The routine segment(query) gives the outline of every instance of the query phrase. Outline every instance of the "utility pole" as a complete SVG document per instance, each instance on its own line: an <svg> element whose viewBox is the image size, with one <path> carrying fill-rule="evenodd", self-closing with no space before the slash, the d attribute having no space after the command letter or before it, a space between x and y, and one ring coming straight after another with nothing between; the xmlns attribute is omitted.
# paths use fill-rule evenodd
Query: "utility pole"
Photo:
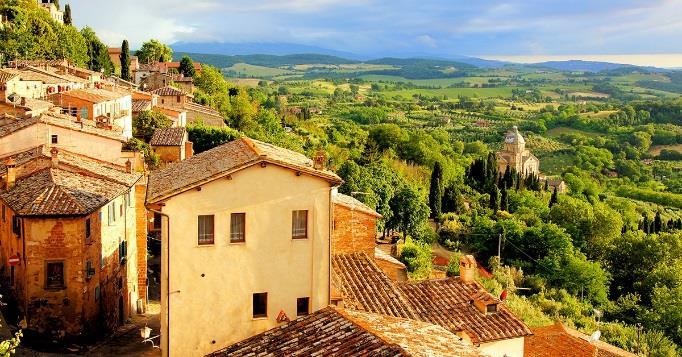
<svg viewBox="0 0 682 357"><path fill-rule="evenodd" d="M498 262L501 266L501 245L502 233L500 233L498 237L498 255L497 253L498 258Z"/></svg>

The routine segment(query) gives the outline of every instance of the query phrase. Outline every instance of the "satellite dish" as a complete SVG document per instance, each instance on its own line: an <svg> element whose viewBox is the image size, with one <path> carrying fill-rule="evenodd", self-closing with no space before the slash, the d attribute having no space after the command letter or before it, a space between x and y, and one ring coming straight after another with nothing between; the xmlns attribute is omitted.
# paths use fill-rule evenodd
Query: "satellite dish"
<svg viewBox="0 0 682 357"><path fill-rule="evenodd" d="M599 340L601 336L601 332L598 330L597 330L591 334L589 341L590 343L594 343L598 341Z"/></svg>

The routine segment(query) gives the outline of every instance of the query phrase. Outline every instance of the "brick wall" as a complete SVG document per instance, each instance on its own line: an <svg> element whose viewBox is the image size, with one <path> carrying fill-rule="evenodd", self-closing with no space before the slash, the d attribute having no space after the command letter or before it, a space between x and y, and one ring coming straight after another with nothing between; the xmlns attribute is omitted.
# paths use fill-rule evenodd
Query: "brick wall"
<svg viewBox="0 0 682 357"><path fill-rule="evenodd" d="M366 252L370 257L374 256L376 233L376 217L366 213L348 208L338 204L334 204L334 227L332 237L332 254L359 252Z"/></svg>
<svg viewBox="0 0 682 357"><path fill-rule="evenodd" d="M136 226L137 248L137 261L138 283L139 298L142 299L146 310L147 298L147 211L145 207L146 185L146 180L144 184L138 184L135 189L136 207Z"/></svg>

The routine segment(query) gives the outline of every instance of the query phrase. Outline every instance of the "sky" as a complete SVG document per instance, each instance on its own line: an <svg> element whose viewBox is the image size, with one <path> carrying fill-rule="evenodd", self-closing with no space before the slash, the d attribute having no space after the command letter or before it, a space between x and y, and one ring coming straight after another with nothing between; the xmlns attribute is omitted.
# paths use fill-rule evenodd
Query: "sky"
<svg viewBox="0 0 682 357"><path fill-rule="evenodd" d="M460 55L494 58L524 60L528 62L549 56L578 58L582 56L617 55L625 62L623 55L640 55L638 60L650 65L657 61L666 61L666 67L682 67L682 0L430 0L128 0L104 1L98 0L61 0L71 4L74 20L77 26L91 26L109 45L118 45L126 37L134 48L151 37L166 42L295 43L348 52L367 57L400 56L424 56L450 58ZM669 55L665 60L660 54Z"/></svg>

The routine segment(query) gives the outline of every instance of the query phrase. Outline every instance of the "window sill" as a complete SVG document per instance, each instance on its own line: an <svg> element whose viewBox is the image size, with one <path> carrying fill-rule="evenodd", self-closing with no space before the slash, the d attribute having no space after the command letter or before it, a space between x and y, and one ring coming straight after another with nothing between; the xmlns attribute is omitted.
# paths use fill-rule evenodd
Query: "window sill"
<svg viewBox="0 0 682 357"><path fill-rule="evenodd" d="M199 248L210 247L214 247L215 245L215 243L210 243L212 244L197 244L196 247Z"/></svg>
<svg viewBox="0 0 682 357"><path fill-rule="evenodd" d="M308 237L293 238L292 236L292 240L295 241L307 241L308 239Z"/></svg>
<svg viewBox="0 0 682 357"><path fill-rule="evenodd" d="M245 245L246 243L245 239L244 241L229 241L228 245Z"/></svg>
<svg viewBox="0 0 682 357"><path fill-rule="evenodd" d="M268 320L268 317L266 316L261 316L257 317L253 317L252 320L253 321L257 321Z"/></svg>
<svg viewBox="0 0 682 357"><path fill-rule="evenodd" d="M53 287L51 288L45 287L44 290L52 292L57 292L61 291L66 290L66 287L64 286L62 287Z"/></svg>

